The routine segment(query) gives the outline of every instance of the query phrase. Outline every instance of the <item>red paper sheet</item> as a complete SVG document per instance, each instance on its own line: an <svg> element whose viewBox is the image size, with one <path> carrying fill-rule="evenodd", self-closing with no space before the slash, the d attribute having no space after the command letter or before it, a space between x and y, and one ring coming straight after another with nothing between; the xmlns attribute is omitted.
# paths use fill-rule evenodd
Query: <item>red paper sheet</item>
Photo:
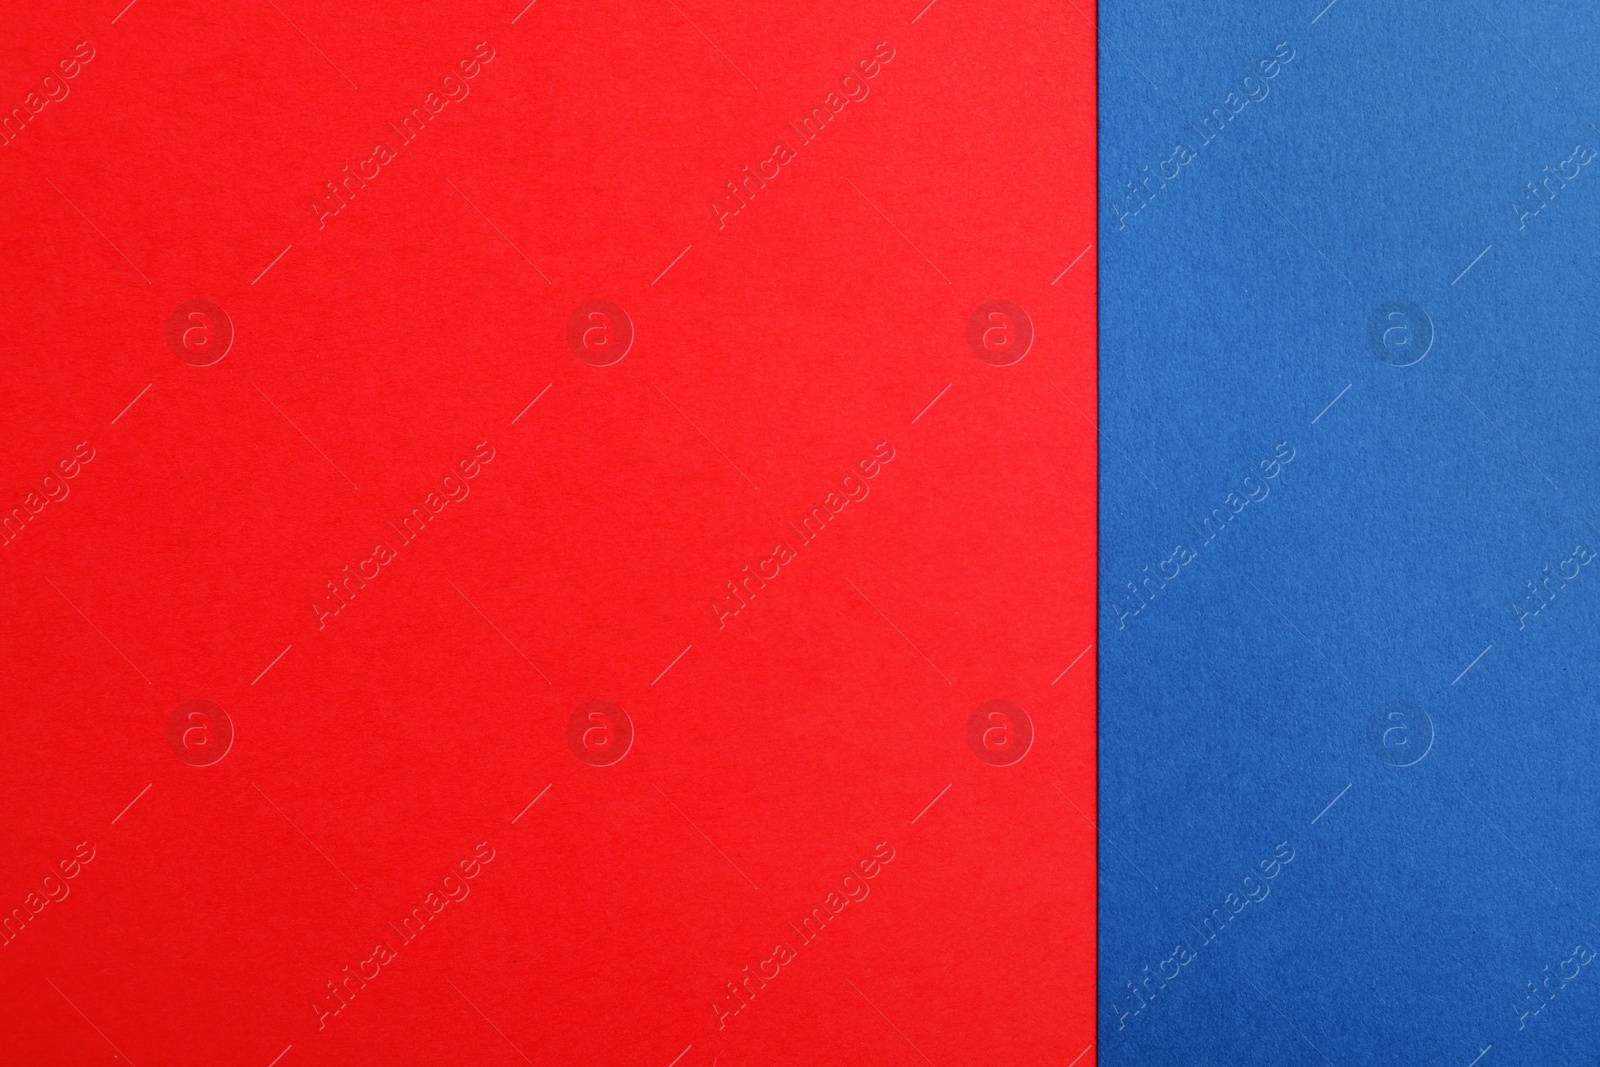
<svg viewBox="0 0 1600 1067"><path fill-rule="evenodd" d="M18 5L0 45L6 430L0 445L4 775L0 775L0 1063L49 1064L862 1064L1091 1064L1094 921L1094 32L1088 3L710 3L686 0L431 4L116 0Z"/></svg>

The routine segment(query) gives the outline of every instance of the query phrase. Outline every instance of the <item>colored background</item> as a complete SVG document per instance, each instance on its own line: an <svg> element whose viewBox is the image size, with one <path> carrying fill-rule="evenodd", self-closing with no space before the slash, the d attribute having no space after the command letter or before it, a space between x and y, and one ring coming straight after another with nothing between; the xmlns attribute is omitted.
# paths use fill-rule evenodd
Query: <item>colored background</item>
<svg viewBox="0 0 1600 1067"><path fill-rule="evenodd" d="M1100 1049L1103 1063L1572 1064L1592 1061L1600 981L1582 961L1599 940L1600 868L1589 840L1600 806L1594 773L1600 578L1572 557L1595 548L1597 371L1592 357L1600 191L1592 166L1576 165L1536 198L1528 187L1600 139L1594 22L1571 5L1480 0L1387 6L1360 0L1222 9L1140 0L1108 9L1102 30L1101 647ZM1127 218L1117 208L1147 173L1158 176ZM1295 55L1267 81L1261 66L1282 43ZM1116 608L1152 573L1137 615ZM1295 458L1270 476L1261 465L1283 445ZM1208 145L1201 124L1215 107L1228 113ZM1230 513L1215 534L1202 524L1219 507ZM1565 572L1535 600L1528 584ZM1194 158L1162 168L1184 142Z"/></svg>
<svg viewBox="0 0 1600 1067"><path fill-rule="evenodd" d="M94 453L1 551L0 686L4 695L0 908L65 885L0 951L0 1060L15 1064L610 1063L1092 1064L1094 482L1093 29L1086 4L594 3L216 4L140 0L13 10L0 52L0 107L21 106L80 40L95 53L0 153L7 430L0 442L0 500L20 508L81 441ZM856 901L720 1031L711 1004L882 843L895 854ZM722 630L710 604L883 441L894 460ZM722 229L710 202L883 43L894 59ZM495 858L319 1030L313 1002L483 842ZM332 218L309 207L482 41L495 57ZM418 536L321 626L313 604L483 443L494 455ZM991 366L965 340L973 309L996 298L1022 306L1036 335L1021 363ZM594 367L567 346L568 317L591 299L621 305L636 335L624 360ZM986 764L966 741L973 710L1000 698L1026 709L1034 748L1013 767ZM221 306L236 334L221 362L193 367L167 345L168 316L195 299ZM569 718L592 699L621 706L635 735L621 763L592 767L568 741ZM184 721L169 744L174 709L198 699L223 709L235 738L219 763L185 762ZM95 851L69 881L52 874L82 841Z"/></svg>

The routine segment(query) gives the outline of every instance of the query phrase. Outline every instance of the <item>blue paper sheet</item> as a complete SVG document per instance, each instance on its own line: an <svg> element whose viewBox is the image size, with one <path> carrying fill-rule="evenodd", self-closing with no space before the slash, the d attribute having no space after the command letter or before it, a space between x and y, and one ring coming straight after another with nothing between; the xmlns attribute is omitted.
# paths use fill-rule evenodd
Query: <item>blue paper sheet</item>
<svg viewBox="0 0 1600 1067"><path fill-rule="evenodd" d="M1588 5L1492 0L1205 5L1129 0L1101 9L1101 477L1099 1062L1106 1064L1554 1065L1595 1062L1600 1021L1600 794L1600 359L1600 26Z"/></svg>

